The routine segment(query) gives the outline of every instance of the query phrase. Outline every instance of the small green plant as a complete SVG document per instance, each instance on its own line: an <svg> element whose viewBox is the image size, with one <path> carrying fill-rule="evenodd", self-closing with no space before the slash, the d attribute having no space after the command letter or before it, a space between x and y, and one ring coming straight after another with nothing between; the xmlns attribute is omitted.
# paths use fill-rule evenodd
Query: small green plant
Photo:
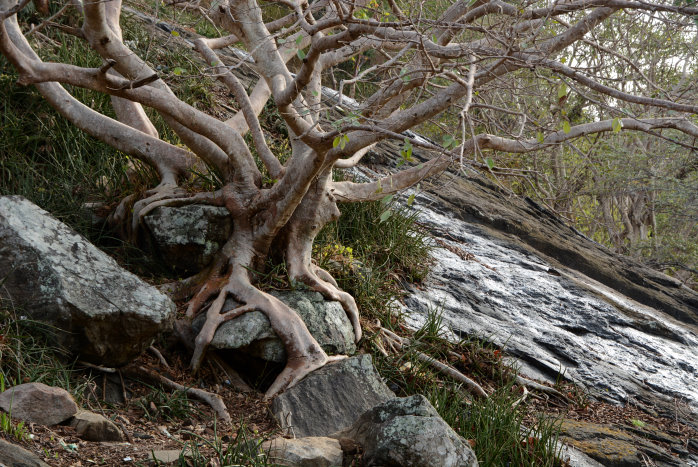
<svg viewBox="0 0 698 467"><path fill-rule="evenodd" d="M184 446L177 464L181 467L206 467L210 465L235 466L270 467L280 465L272 462L268 454L262 447L262 440L254 437L256 435L248 429L242 420L233 438L233 442L228 443L224 442L218 433L215 423L213 439L207 439L197 434L190 433L194 438ZM212 451L212 455L206 453Z"/></svg>
<svg viewBox="0 0 698 467"><path fill-rule="evenodd" d="M23 420L15 424L11 418L11 408L10 413L0 412L0 431L19 441L23 441L29 438L29 436ZM5 392L5 382L3 374L0 372L0 393Z"/></svg>
<svg viewBox="0 0 698 467"><path fill-rule="evenodd" d="M635 427L642 428L646 426L646 424L644 421L637 419L631 419L631 422Z"/></svg>

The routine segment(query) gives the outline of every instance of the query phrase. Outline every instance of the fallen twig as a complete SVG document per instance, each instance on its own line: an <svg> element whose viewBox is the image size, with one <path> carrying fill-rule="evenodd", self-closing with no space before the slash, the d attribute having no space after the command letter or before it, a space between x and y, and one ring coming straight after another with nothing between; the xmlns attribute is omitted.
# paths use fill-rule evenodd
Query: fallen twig
<svg viewBox="0 0 698 467"><path fill-rule="evenodd" d="M569 398L560 392L554 389L518 375L516 375L516 383L520 385L525 388L527 387L534 390L545 393L554 395L563 399L568 402L572 402Z"/></svg>

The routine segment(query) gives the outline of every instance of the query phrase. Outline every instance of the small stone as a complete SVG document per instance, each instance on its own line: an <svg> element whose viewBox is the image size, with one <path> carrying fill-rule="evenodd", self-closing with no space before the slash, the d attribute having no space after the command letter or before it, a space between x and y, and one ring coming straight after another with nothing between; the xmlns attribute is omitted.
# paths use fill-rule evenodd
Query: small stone
<svg viewBox="0 0 698 467"><path fill-rule="evenodd" d="M26 383L8 389L0 395L0 408L9 413L11 417L47 426L58 424L77 414L78 408L71 395L63 389L49 386L42 383Z"/></svg>
<svg viewBox="0 0 698 467"><path fill-rule="evenodd" d="M69 425L75 428L78 436L83 439L89 441L123 441L122 433L114 423L110 420L101 415L87 411L80 411L75 416Z"/></svg>
<svg viewBox="0 0 698 467"><path fill-rule="evenodd" d="M335 439L324 437L308 437L293 439L277 438L262 444L262 450L268 453L270 462L297 467L320 467L341 466L343 461L343 452L339 442Z"/></svg>
<svg viewBox="0 0 698 467"><path fill-rule="evenodd" d="M156 451L152 451L152 456L155 461L166 464L174 463L178 461L182 455L182 450L158 450ZM183 455L186 456L186 454Z"/></svg>

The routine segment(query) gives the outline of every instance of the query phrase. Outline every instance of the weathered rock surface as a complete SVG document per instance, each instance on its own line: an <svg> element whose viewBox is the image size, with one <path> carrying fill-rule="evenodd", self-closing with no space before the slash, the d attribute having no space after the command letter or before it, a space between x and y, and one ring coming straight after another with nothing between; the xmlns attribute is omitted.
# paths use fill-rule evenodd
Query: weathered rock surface
<svg viewBox="0 0 698 467"><path fill-rule="evenodd" d="M339 442L336 439L324 437L307 437L293 439L277 438L264 443L261 445L262 450L268 454L270 462L293 467L319 467L342 466L343 460L343 452Z"/></svg>
<svg viewBox="0 0 698 467"><path fill-rule="evenodd" d="M594 397L623 404L631 398L642 404L659 408L662 414L672 413L675 398L694 413L683 421L698 425L698 327L698 294L669 277L644 267L631 259L614 254L565 225L559 218L532 202L502 193L494 185L478 175L458 176L447 172L418 195L414 206L420 210L420 222L431 230L437 242L433 255L436 261L426 284L411 289L404 301L407 317L413 327L421 326L430 310L439 309L454 339L470 336L485 336L517 358L523 373L553 382L559 373L589 390Z"/></svg>
<svg viewBox="0 0 698 467"><path fill-rule="evenodd" d="M37 456L31 452L21 447L0 439L0 466L9 467L51 467L45 463Z"/></svg>
<svg viewBox="0 0 698 467"><path fill-rule="evenodd" d="M381 379L372 363L370 355L364 354L329 364L307 376L296 385L275 398L272 404L272 411L283 428L297 437L316 436L324 436L341 430L353 424L360 415L373 407L395 396Z"/></svg>
<svg viewBox="0 0 698 467"><path fill-rule="evenodd" d="M10 413L11 417L46 426L58 424L74 416L78 412L78 407L70 394L63 389L49 386L42 383L26 383L9 388L0 395L0 408L6 412Z"/></svg>
<svg viewBox="0 0 698 467"><path fill-rule="evenodd" d="M224 244L228 239L232 230L232 221L227 208L202 205L191 205L180 207L169 207L163 206L156 208L144 217L144 223L147 229L147 237L146 241L153 253L167 265L180 271L197 272L209 263L215 254Z"/></svg>
<svg viewBox="0 0 698 467"><path fill-rule="evenodd" d="M337 302L327 301L317 292L296 290L298 291L272 291L271 293L296 311L325 352L331 355L352 355L357 351L354 339L353 327L341 305ZM225 323L218 328L210 345L215 348L225 350L242 349L245 353L272 362L284 362L286 358L284 347L272 329L268 319L262 312L255 311L247 313ZM194 323L194 329L198 331L206 316L201 315ZM229 299L224 306L224 311L234 308L238 303Z"/></svg>
<svg viewBox="0 0 698 467"><path fill-rule="evenodd" d="M70 426L74 427L78 436L83 439L89 441L122 441L122 434L118 427L110 420L99 414L87 411L79 411L70 422Z"/></svg>
<svg viewBox="0 0 698 467"><path fill-rule="evenodd" d="M0 196L0 277L4 280L0 296L7 297L29 318L51 324L56 330L54 337L57 344L79 355L81 359L107 366L121 366L127 364L147 347L156 334L171 327L174 316L175 306L167 297L132 274L122 269L118 264L71 229L22 197Z"/></svg>
<svg viewBox="0 0 698 467"><path fill-rule="evenodd" d="M441 418L425 397L418 395L409 397L392 399L375 407L362 415L351 427L336 434L332 437L349 437L363 446L364 452L363 460L367 466L404 467L474 467L478 465L476 457L467 441L454 432L452 428Z"/></svg>
<svg viewBox="0 0 698 467"><path fill-rule="evenodd" d="M646 465L645 458L650 459L651 465L666 466L677 466L685 464L657 445L653 443L645 436L631 434L619 427L574 420L564 420L561 426L561 440L575 447L604 466L611 467L626 467L642 465ZM668 434L663 436L671 438ZM679 444L679 440L674 440ZM663 441L667 441L666 437Z"/></svg>

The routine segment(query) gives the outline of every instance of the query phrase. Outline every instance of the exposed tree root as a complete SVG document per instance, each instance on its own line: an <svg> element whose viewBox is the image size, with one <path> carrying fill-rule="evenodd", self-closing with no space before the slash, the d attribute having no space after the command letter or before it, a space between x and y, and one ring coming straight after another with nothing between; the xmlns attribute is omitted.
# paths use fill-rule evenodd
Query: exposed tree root
<svg viewBox="0 0 698 467"><path fill-rule="evenodd" d="M212 407L222 422L230 423L232 419L222 399L219 395L195 388L190 388L177 383L142 366L136 366L134 367L127 367L124 371L131 377L137 377L146 379L150 381L155 382L174 390L182 391L189 395L198 399Z"/></svg>
<svg viewBox="0 0 698 467"><path fill-rule="evenodd" d="M340 303L346 314L352 324L355 336L355 342L359 342L362 336L362 331L359 316L359 310L353 297L347 293L338 288L336 282L328 272L316 266L311 265L313 271L308 267L304 265L297 268L291 276L291 280L303 283L312 290L321 293L325 299L336 301Z"/></svg>
<svg viewBox="0 0 698 467"><path fill-rule="evenodd" d="M150 346L149 346L148 350L156 356L160 362L165 368L170 369L170 366L165 358L162 354L157 348L152 345Z"/></svg>

